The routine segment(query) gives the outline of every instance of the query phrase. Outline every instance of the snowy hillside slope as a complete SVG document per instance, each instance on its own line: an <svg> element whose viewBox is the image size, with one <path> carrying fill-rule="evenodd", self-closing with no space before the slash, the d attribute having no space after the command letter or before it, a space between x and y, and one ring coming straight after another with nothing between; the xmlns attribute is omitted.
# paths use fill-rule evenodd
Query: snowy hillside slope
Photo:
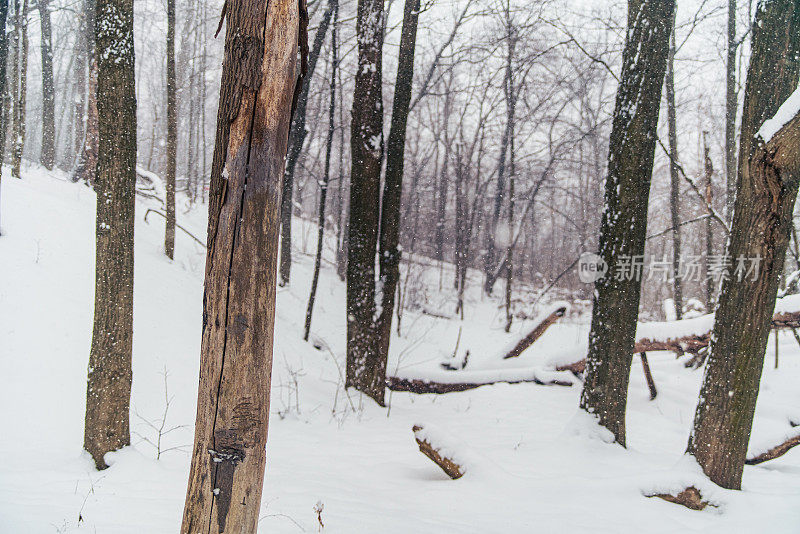
<svg viewBox="0 0 800 534"><path fill-rule="evenodd" d="M262 532L399 533L590 532L797 532L800 528L800 452L744 470L744 491L709 490L718 507L697 513L642 494L703 481L683 457L702 373L688 370L669 353L653 353L650 359L660 396L651 403L638 360L634 360L629 401L627 450L609 444L576 412L580 388L500 384L448 395L391 394L387 410L341 388L344 352L344 287L329 262L323 268L312 331L321 351L300 339L313 260L298 249L291 288L279 289L265 489L259 526ZM162 254L163 219L142 217L152 201L137 200L135 267L135 312L132 411L133 445L115 454L111 468L97 473L82 448L84 398L92 316L94 264L94 193L60 175L29 166L20 181L3 177L0 249L0 459L0 533L92 532L107 533L177 533L181 518L192 438L198 377L204 250L179 231L174 262ZM780 340L781 368L773 370L771 338L751 446L780 439L800 417L800 351L790 334ZM430 369L454 350L460 322L407 311L393 345L389 370ZM533 323L515 324L516 334L503 334L498 302L481 298L478 287L470 294L459 347L471 349L471 365L486 371L501 348ZM471 460L481 465L454 482L418 451L411 428L417 421L438 426L468 446ZM554 325L519 361L544 368L553 354L585 344L587 325L574 320ZM452 314L452 297L439 290L438 272L419 275L417 298L430 310ZM205 207L186 212L179 204L178 221L201 237L205 228ZM314 249L313 227L297 220L296 243L308 252ZM159 459L155 447L167 397L169 401ZM446 275L442 287L453 286Z"/></svg>

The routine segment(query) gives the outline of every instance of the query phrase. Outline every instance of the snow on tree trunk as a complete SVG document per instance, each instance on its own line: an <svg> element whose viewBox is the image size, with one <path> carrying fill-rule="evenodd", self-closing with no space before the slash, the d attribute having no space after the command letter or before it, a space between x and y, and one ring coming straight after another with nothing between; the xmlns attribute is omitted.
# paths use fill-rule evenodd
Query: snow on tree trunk
<svg viewBox="0 0 800 534"><path fill-rule="evenodd" d="M95 35L98 69L98 87L97 102L99 133L96 185L97 198L96 219L96 265L94 323L89 363L85 424L84 447L91 455L98 469L107 467L104 457L106 453L130 444L129 412L132 371L131 367L133 328L134 207L136 174L136 99L134 75L133 0L97 0Z"/></svg>
<svg viewBox="0 0 800 534"><path fill-rule="evenodd" d="M371 397L380 405L384 404L386 360L380 357L375 320L380 311L381 293L375 282L375 264L379 219L379 192L383 147L382 56L385 16L382 0L359 0L357 11L358 60L353 99L351 126L351 174L347 278L347 344L346 387L353 387Z"/></svg>
<svg viewBox="0 0 800 534"><path fill-rule="evenodd" d="M625 416L627 393L635 336L642 280L636 275L619 279L614 275L616 266L626 258L631 259L644 254L649 192L653 163L657 123L675 3L671 0L629 0L627 29L620 83L618 88L610 142L608 171L605 189L605 208L602 215L599 251L609 268L609 274L596 282L587 363L587 374L580 402L581 408L594 415L613 433L617 442L625 445Z"/></svg>
<svg viewBox="0 0 800 534"><path fill-rule="evenodd" d="M735 261L739 258L759 258L759 268L754 276L732 276L723 281L711 342L709 357L688 449L712 481L725 488L739 489L750 435L771 320L791 229L791 219L800 177L800 117L796 116L769 140L761 139L756 133L765 120L774 115L780 106L795 89L800 71L800 0L773 0L759 5L753 29L752 52L745 93L736 198L727 255Z"/></svg>

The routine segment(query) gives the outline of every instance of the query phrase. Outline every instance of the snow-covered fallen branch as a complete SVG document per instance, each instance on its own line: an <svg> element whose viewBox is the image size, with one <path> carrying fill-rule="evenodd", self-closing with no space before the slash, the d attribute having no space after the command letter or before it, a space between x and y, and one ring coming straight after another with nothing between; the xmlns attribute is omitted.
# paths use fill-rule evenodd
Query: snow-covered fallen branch
<svg viewBox="0 0 800 534"><path fill-rule="evenodd" d="M415 424L412 428L419 450L436 464L452 479L458 479L466 473L469 463L469 459L465 458L464 445L442 430L430 425Z"/></svg>
<svg viewBox="0 0 800 534"><path fill-rule="evenodd" d="M521 383L530 383L538 385L573 386L574 378L568 373L556 372L522 368L524 369L507 369L497 370L449 372L445 371L429 372L422 376L389 376L386 381L387 387L394 391L404 391L421 394L428 393L446 393L464 391L487 385L502 383L516 384Z"/></svg>
<svg viewBox="0 0 800 534"><path fill-rule="evenodd" d="M633 352L670 351L680 355L687 353L696 355L708 346L714 323L714 314L707 314L699 317L676 321L639 323L637 328L636 339ZM772 323L772 329L795 328L800 328L800 295L790 295L777 300ZM583 372L585 367L585 358L569 363L564 363L555 367L559 371Z"/></svg>
<svg viewBox="0 0 800 534"><path fill-rule="evenodd" d="M518 341L501 351L502 359L508 359L517 357L539 339L549 327L565 315L569 309L569 305L565 303L560 303L526 335Z"/></svg>
<svg viewBox="0 0 800 534"><path fill-rule="evenodd" d="M751 447L752 452L748 456L745 462L748 465L756 465L782 456L790 450L800 444L800 428L795 428L783 437L783 441L779 445L771 446Z"/></svg>

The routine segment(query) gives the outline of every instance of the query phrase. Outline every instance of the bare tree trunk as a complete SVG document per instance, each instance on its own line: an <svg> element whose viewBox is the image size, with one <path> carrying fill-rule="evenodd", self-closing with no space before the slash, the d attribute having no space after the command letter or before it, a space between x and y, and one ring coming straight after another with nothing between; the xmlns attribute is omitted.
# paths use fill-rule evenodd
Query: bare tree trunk
<svg viewBox="0 0 800 534"><path fill-rule="evenodd" d="M42 133L41 164L49 170L53 169L55 157L55 100L53 72L52 31L49 7L49 0L38 0L38 9L40 14L41 38L42 84Z"/></svg>
<svg viewBox="0 0 800 534"><path fill-rule="evenodd" d="M84 5L86 20L86 34L88 65L88 80L86 114L83 144L73 177L74 181L82 180L88 185L93 186L95 181L97 164L99 135L97 99L98 83L98 61L94 37L97 0L85 0Z"/></svg>
<svg viewBox="0 0 800 534"><path fill-rule="evenodd" d="M629 0L626 44L623 53L622 75L618 89L610 141L608 171L605 189L605 207L602 217L599 244L600 255L608 265L610 274L596 281L585 381L580 403L581 408L598 418L600 424L610 430L618 443L625 446L625 416L628 386L638 315L641 280L635 271L618 281L615 266L626 260L630 263L644 254L649 192L653 163L657 123L673 18L674 0Z"/></svg>
<svg viewBox="0 0 800 534"><path fill-rule="evenodd" d="M27 0L22 0L21 10L17 14L17 29L19 36L19 45L17 49L18 79L17 91L14 106L14 113L12 167L12 177L21 178L21 166L26 134L26 107L27 85L28 42L27 19L29 6Z"/></svg>
<svg viewBox="0 0 800 534"><path fill-rule="evenodd" d="M673 295L676 317L679 321L682 317L683 301L682 283L680 273L681 240L680 219L680 179L678 165L679 159L677 141L676 104L674 74L674 60L676 51L675 22L675 17L673 13L673 30L670 37L670 41L665 82L668 119L668 137L670 157L670 209L671 223L673 228L672 233L673 255L672 261L673 279Z"/></svg>
<svg viewBox="0 0 800 534"><path fill-rule="evenodd" d="M706 289L706 308L709 312L713 311L714 301L714 277L707 275L710 271L710 264L713 253L713 231L712 220L710 217L705 220L705 244L706 248L705 252ZM713 198L712 187L713 164L709 154L710 150L707 141L707 132L703 131L704 160L705 196L705 201L708 206L712 205Z"/></svg>
<svg viewBox="0 0 800 534"><path fill-rule="evenodd" d="M255 533L260 509L265 463L274 326L280 192L298 71L305 72L307 14L304 2L296 0L228 0L226 12L227 28L211 185L198 406L192 459L181 533ZM303 61L298 69L298 43Z"/></svg>
<svg viewBox="0 0 800 534"><path fill-rule="evenodd" d="M5 106L7 79L8 37L6 30L6 23L8 15L8 0L0 1L0 190L1 192L2 167L5 151L6 130L8 126L5 113L2 112Z"/></svg>
<svg viewBox="0 0 800 534"><path fill-rule="evenodd" d="M738 103L738 98L736 86L736 55L739 44L736 37L736 16L737 0L728 0L727 37L726 74L725 128L725 151L726 173L726 216L729 224L732 220L736 190L737 169L736 152L736 118Z"/></svg>
<svg viewBox="0 0 800 534"><path fill-rule="evenodd" d="M293 208L293 196L295 167L299 159L307 132L305 127L307 106L312 78L331 19L333 0L329 0L316 34L308 60L308 74L304 79L297 100L297 108L294 113L289 136L289 144L282 188L281 217L280 275L279 286L285 286L289 284L292 258L291 253L292 242L291 227Z"/></svg>
<svg viewBox="0 0 800 534"><path fill-rule="evenodd" d="M353 387L371 397L380 405L384 406L386 360L381 358L375 330L376 301L375 260L379 219L379 191L383 150L382 58L384 18L383 0L359 0L357 9L358 63L355 81L351 125L351 177L349 219L349 240L347 274L347 348L346 387Z"/></svg>
<svg viewBox="0 0 800 534"><path fill-rule="evenodd" d="M175 209L176 171L177 145L177 112L176 89L175 50L175 0L167 0L166 86L167 120L167 135L166 144L167 156L166 179L166 194L165 255L172 260L174 256L176 216Z"/></svg>
<svg viewBox="0 0 800 534"><path fill-rule="evenodd" d="M313 311L322 261L326 203L329 185L331 152L335 130L336 88L336 75L338 67L337 33L338 13L338 0L331 0L330 5L333 12L333 27L331 33L331 77L329 87L330 96L329 107L329 121L327 134L323 181L320 184L320 191L318 217L318 226L317 247L314 270L306 314L303 340L308 341L310 332Z"/></svg>
<svg viewBox="0 0 800 534"><path fill-rule="evenodd" d="M791 217L800 178L800 117L795 117L766 143L755 135L763 122L774 115L780 105L795 90L800 72L800 0L775 0L759 4L753 28L752 51L745 92L736 197L727 255L735 262L740 258L758 259L758 271L753 275L733 272L722 284L706 370L688 448L712 481L725 488L739 489L750 435L773 309L791 229Z"/></svg>
<svg viewBox="0 0 800 534"><path fill-rule="evenodd" d="M406 134L413 82L413 70L420 5L420 0L406 0L405 4L391 121L387 147L386 171L381 208L379 255L380 274L378 283L382 293L381 307L377 325L379 349L378 357L385 363L388 359L392 320L400 274L401 251L400 246L400 222Z"/></svg>
<svg viewBox="0 0 800 534"><path fill-rule="evenodd" d="M89 364L85 424L84 447L92 456L98 469L107 467L104 457L106 453L130 444L129 411L132 374L131 364L133 327L134 207L136 173L136 108L133 30L133 0L97 0L95 41L98 53L98 96L99 140L97 165L96 270L94 322Z"/></svg>

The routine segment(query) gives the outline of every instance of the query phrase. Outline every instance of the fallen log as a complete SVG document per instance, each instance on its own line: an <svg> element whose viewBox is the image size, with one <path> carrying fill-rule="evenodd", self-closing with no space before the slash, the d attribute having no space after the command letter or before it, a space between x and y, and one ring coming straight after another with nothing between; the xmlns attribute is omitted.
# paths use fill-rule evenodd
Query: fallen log
<svg viewBox="0 0 800 534"><path fill-rule="evenodd" d="M517 384L522 383L530 383L538 385L571 387L573 383L569 381L556 379L548 380L543 380L537 377L520 379L509 379L489 380L482 382L440 382L436 381L388 376L386 379L386 386L393 391L401 391L419 394L433 393L438 394L466 391L483 386L501 383Z"/></svg>
<svg viewBox="0 0 800 534"><path fill-rule="evenodd" d="M504 359L510 359L518 356L527 349L537 340L541 337L548 328L566 314L568 307L565 305L557 308L540 322L524 337L501 357Z"/></svg>
<svg viewBox="0 0 800 534"><path fill-rule="evenodd" d="M704 509L708 506L715 506L708 501L704 500L699 490L693 486L690 486L676 495L667 494L660 494L648 495L648 497L657 497L669 502L682 505L692 510L700 511Z"/></svg>
<svg viewBox="0 0 800 534"><path fill-rule="evenodd" d="M653 331L662 328L668 329L672 326L680 327L682 320L669 323L640 323L640 328L644 327L646 334L642 336L637 330L637 337L634 347L634 352L668 351L673 352L680 356L686 353L691 354L698 358L702 357L709 344L711 332L713 325L713 315L708 315L683 321L688 324L689 320L697 324L705 323L709 325L707 331L700 333L694 333L673 337L667 337L660 339L653 335ZM785 311L781 310L773 316L772 329L795 329L800 328L800 311ZM556 371L570 371L574 373L583 373L585 369L585 358L577 361L556 366ZM798 297L797 294L790 297Z"/></svg>
<svg viewBox="0 0 800 534"><path fill-rule="evenodd" d="M455 459L448 456L448 452L443 451L446 446L440 443L432 443L432 441L436 441L422 425L414 425L412 428L417 443L421 452L436 464L452 479L457 479L463 476L466 471L465 467L459 464Z"/></svg>
<svg viewBox="0 0 800 534"><path fill-rule="evenodd" d="M800 432L797 432L783 442L763 452L746 459L744 464L751 465L756 465L782 456L790 450L800 444Z"/></svg>

